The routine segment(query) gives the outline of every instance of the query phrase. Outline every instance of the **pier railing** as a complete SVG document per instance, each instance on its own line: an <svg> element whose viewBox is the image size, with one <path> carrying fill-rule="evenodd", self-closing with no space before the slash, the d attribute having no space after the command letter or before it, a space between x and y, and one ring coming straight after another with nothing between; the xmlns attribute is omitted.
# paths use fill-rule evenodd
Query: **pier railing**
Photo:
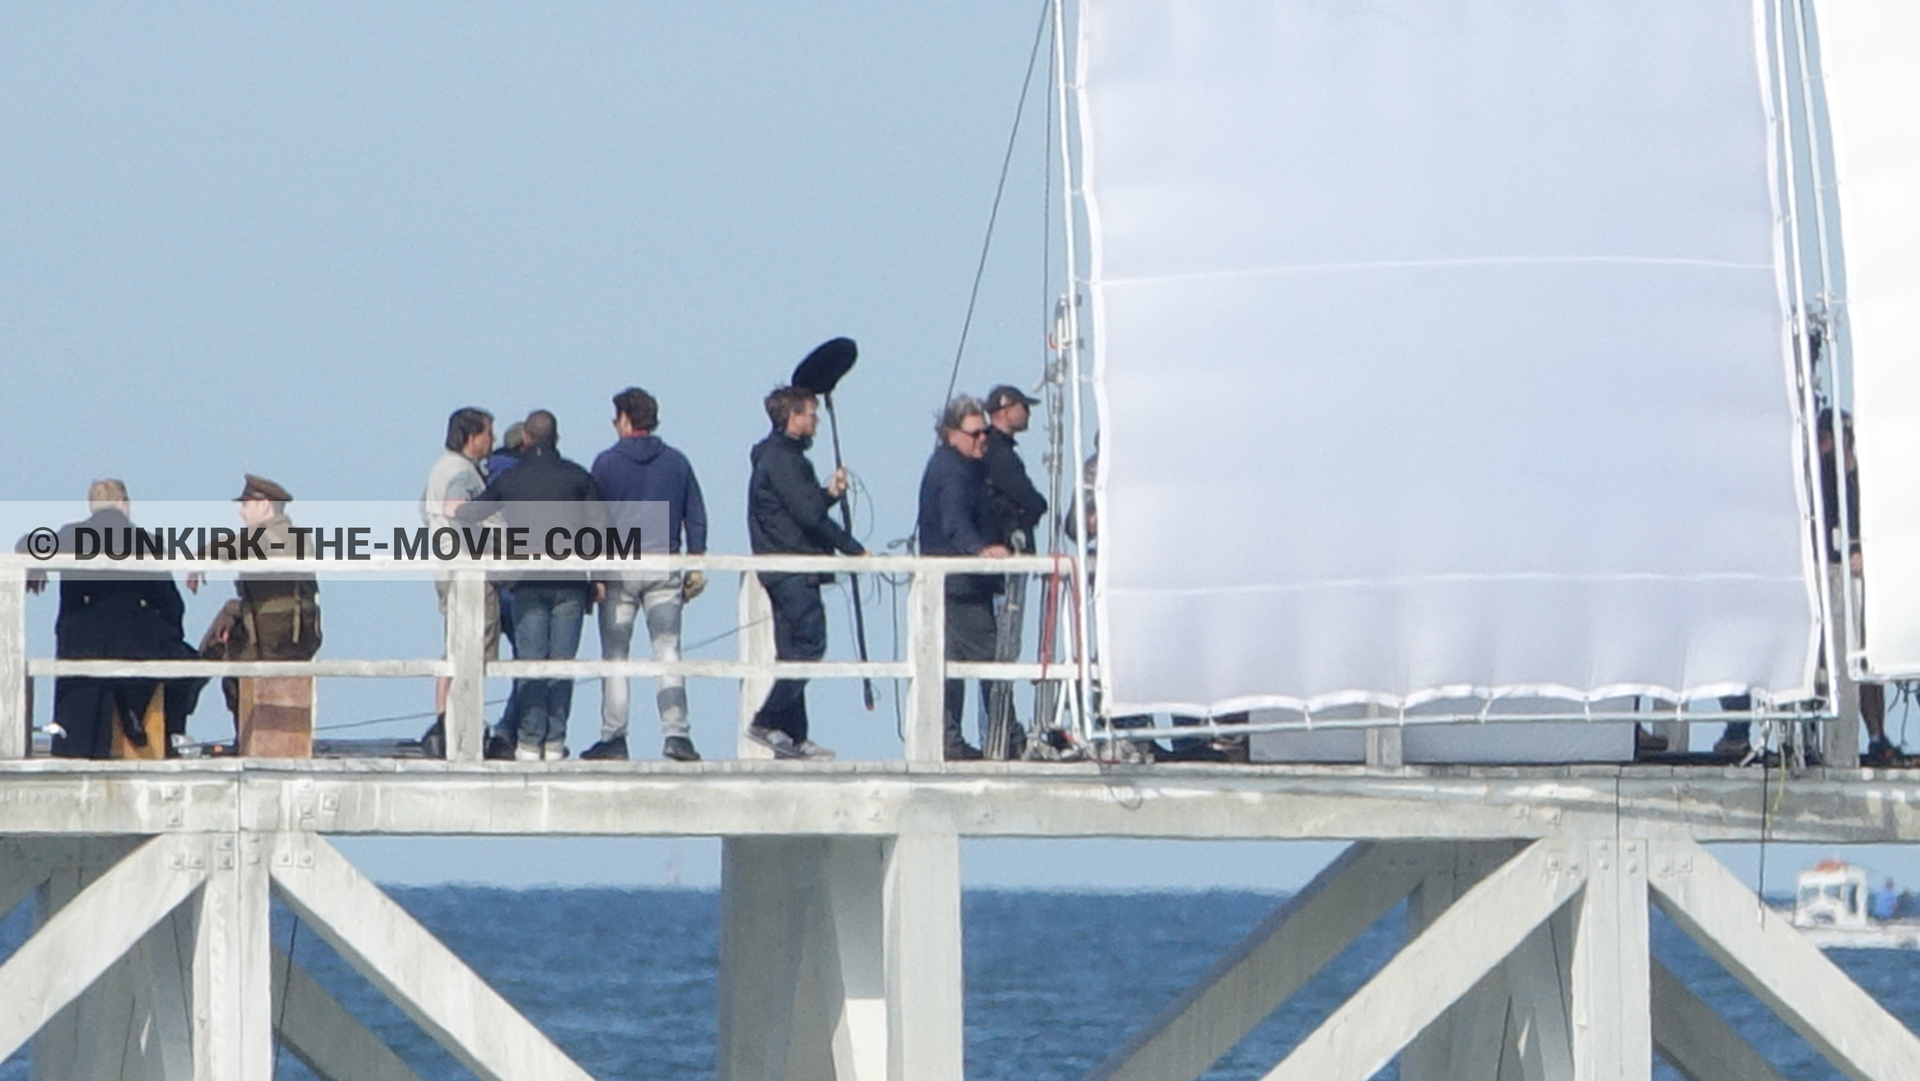
<svg viewBox="0 0 1920 1081"><path fill-rule="evenodd" d="M463 560L437 565L450 582L444 657L412 659L316 659L305 661L127 660L70 660L28 657L25 596L29 573L120 571L188 573L208 571L205 560L145 560L121 568L64 556L43 560L0 554L0 760L24 758L29 754L31 725L26 689L29 679L50 677L141 678L219 677L448 678L445 757L452 762L481 760L486 739L485 682L488 678L686 677L739 680L742 726L758 707L771 681L782 678L904 680L904 751L907 761L939 761L944 755L944 684L948 678L1070 683L1088 678L1085 666L1070 658L1061 663L949 661L945 659L945 580L951 574L1067 574L1070 560L1031 556L998 559L909 556L658 556L595 561L590 570L596 577L624 573L740 573L739 652L734 660L487 660L485 656L485 585L487 578L509 579L529 573L525 565L503 569L499 562ZM779 662L774 656L768 600L754 576L757 571L905 576L907 580L902 657L869 661ZM275 561L259 568L264 573L313 572L352 578L422 578L420 563L371 558L347 566ZM635 650L646 650L645 635L636 635ZM231 571L235 566L214 564L211 569Z"/></svg>
<svg viewBox="0 0 1920 1081"><path fill-rule="evenodd" d="M1411 726L1508 724L1550 721L1645 725L1678 740L1691 722L1743 719L1778 722L1824 721L1819 741L1826 761L1847 762L1857 755L1857 692L1851 679L1841 679L1838 695L1811 708L1751 711L1735 715L1695 712L1688 703L1643 704L1629 712L1571 704L1563 714L1502 714L1491 699L1477 712L1431 716L1373 708L1236 723L1208 721L1130 727L1071 708L1077 703L1096 702L1097 665L1078 658L1074 635L1054 627L1057 662L962 662L945 660L945 579L956 574L1071 576L1074 564L1067 557L1025 556L1000 559L908 556L823 556L665 555L595 561L594 575L699 571L711 576L733 573L741 578L734 659L486 660L484 646L485 580L523 576L532 568L493 560L457 560L433 565L450 583L443 657L409 659L315 659L307 661L72 660L27 656L26 585L29 575L135 569L61 556L46 560L0 553L0 760L25 758L32 742L26 683L40 677L276 677L448 679L446 757L453 762L481 760L486 742L485 687L487 678L653 678L736 679L742 731L778 678L887 680L902 682L901 706L906 761L939 761L944 755L944 683L949 678L1077 685L1079 694L1060 694L1061 717L1073 716L1078 733L1115 753L1130 742L1172 738L1199 739L1274 731L1364 730L1366 764L1392 768L1404 764L1403 733ZM907 581L899 656L865 661L780 662L774 656L770 607L755 572L806 572L887 576ZM380 558L344 564L269 561L254 572L295 571L358 579L420 579L432 576L419 562ZM141 559L136 569L159 572L238 571L235 564ZM750 758L763 750L743 741L739 753ZM645 635L636 635L635 651L647 651Z"/></svg>

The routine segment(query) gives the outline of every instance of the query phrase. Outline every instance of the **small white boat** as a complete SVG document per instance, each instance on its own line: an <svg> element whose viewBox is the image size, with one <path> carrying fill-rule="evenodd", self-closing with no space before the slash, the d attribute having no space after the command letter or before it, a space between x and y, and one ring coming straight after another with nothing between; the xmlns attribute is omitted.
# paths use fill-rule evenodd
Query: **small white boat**
<svg viewBox="0 0 1920 1081"><path fill-rule="evenodd" d="M1826 860L1799 874L1792 922L1820 949L1891 949L1920 950L1920 918L1876 918L1874 912L1877 906L1883 912L1898 911L1897 901L1889 911L1885 901L1876 906L1865 869L1837 860Z"/></svg>

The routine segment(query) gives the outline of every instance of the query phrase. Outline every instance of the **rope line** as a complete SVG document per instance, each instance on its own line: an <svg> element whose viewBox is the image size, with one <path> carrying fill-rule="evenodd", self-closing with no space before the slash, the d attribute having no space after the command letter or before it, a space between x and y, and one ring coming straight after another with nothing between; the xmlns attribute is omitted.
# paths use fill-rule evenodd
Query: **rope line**
<svg viewBox="0 0 1920 1081"><path fill-rule="evenodd" d="M973 320L995 229L1038 57L1050 22L1051 0L1046 0L1041 7L1041 13L1016 109L1016 113L1003 160L960 334L949 382L942 404L951 400L958 382L965 347Z"/></svg>

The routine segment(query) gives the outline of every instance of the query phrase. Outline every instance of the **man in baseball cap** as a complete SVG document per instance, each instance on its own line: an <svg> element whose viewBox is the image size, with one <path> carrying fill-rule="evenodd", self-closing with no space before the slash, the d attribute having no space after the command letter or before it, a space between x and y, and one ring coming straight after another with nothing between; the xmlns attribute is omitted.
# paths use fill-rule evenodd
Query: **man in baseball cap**
<svg viewBox="0 0 1920 1081"><path fill-rule="evenodd" d="M1049 505L1033 484L1018 453L1015 436L1027 430L1032 407L1040 402L1012 385L998 385L989 392L983 404L988 421L985 457L989 504L1000 535L995 540L1016 553L1037 551L1035 532ZM989 756L1001 758L1019 757L1024 740L1015 722L1011 684L1003 681L987 683L988 729L981 742ZM997 638L995 660L1017 661L1021 651L1021 633L1028 582L1026 575L1009 575L1004 589L996 597Z"/></svg>
<svg viewBox="0 0 1920 1081"><path fill-rule="evenodd" d="M1018 551L1031 552L1036 550L1033 531L1048 509L1048 504L1029 478L1017 450L1015 436L1027 430L1032 406L1040 402L1012 385L999 385L990 391L982 404L990 426L987 436L986 466L989 478L990 502L1000 530L997 541Z"/></svg>

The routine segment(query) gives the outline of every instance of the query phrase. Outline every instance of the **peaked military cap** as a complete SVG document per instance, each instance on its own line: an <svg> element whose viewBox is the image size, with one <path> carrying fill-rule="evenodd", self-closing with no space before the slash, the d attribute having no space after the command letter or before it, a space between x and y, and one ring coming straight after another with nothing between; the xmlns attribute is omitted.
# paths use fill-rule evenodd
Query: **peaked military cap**
<svg viewBox="0 0 1920 1081"><path fill-rule="evenodd" d="M243 501L251 499L262 499L281 503L293 501L293 497L284 487L268 479L251 474L246 474L244 487L240 495L236 497L236 501Z"/></svg>

